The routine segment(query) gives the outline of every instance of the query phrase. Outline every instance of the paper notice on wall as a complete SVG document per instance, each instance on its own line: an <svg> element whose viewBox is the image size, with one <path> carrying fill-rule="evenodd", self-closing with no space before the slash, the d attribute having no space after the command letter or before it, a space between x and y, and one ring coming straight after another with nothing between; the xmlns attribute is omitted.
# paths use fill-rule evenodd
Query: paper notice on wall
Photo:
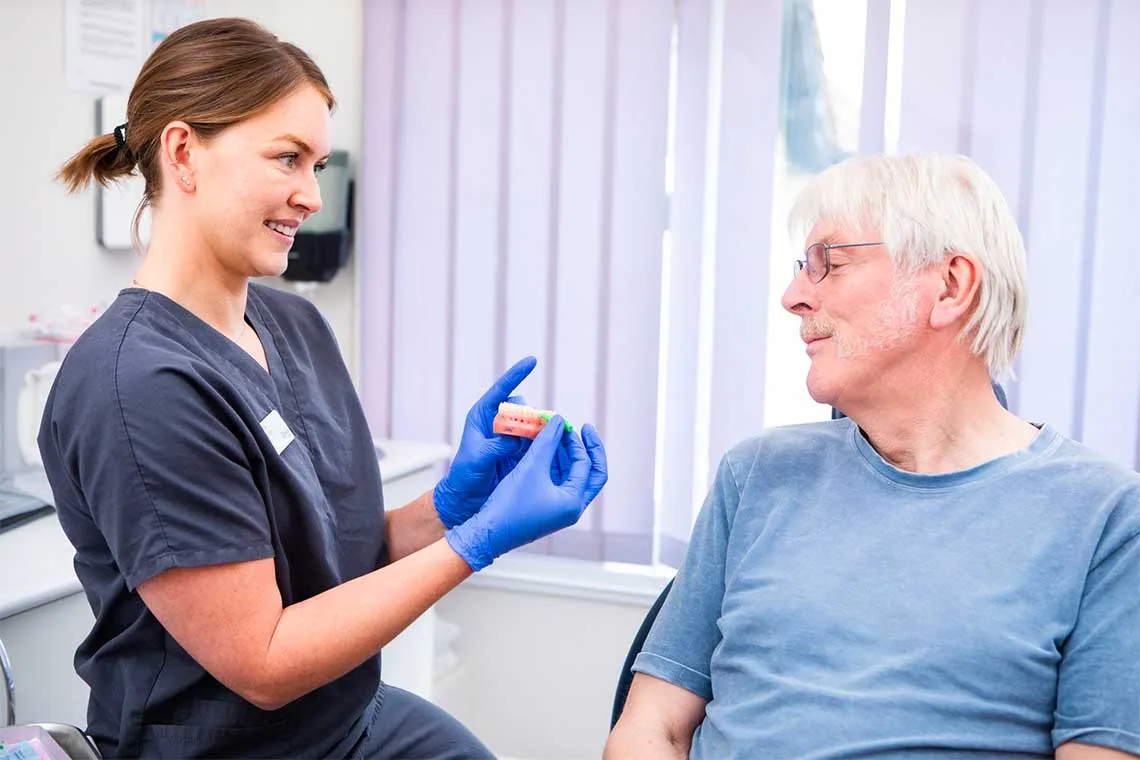
<svg viewBox="0 0 1140 760"><path fill-rule="evenodd" d="M144 57L143 41L151 21L149 11L142 0L65 0L64 11L65 72L68 86L73 89L110 93L126 94L132 85Z"/></svg>
<svg viewBox="0 0 1140 760"><path fill-rule="evenodd" d="M204 0L65 0L65 66L68 86L73 89L123 95L128 94L145 59L162 40L177 28L206 17Z"/></svg>

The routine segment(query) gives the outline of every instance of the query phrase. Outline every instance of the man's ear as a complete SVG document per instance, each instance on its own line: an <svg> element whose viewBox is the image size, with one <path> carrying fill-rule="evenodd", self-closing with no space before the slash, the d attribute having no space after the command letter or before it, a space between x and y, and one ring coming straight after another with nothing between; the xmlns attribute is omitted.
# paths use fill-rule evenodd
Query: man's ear
<svg viewBox="0 0 1140 760"><path fill-rule="evenodd" d="M947 328L968 317L977 298L981 279L981 268L975 256L953 250L946 257L940 269L941 279L941 287L937 295L931 311L930 322L931 327L936 330Z"/></svg>

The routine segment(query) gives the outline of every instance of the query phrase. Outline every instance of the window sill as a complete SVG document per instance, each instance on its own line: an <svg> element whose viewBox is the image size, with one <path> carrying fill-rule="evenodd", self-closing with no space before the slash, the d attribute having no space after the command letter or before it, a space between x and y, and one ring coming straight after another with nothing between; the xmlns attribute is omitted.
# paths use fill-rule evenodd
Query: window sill
<svg viewBox="0 0 1140 760"><path fill-rule="evenodd" d="M464 585L473 587L549 596L566 597L642 607L649 607L676 572L673 568L662 566L647 566L609 562L598 562L520 553L499 558L495 563L470 578Z"/></svg>

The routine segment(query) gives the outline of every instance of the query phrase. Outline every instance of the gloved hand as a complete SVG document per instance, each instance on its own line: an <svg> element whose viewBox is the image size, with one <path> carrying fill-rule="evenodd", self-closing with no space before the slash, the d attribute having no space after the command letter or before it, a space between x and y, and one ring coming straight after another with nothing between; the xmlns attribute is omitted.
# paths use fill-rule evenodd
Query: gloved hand
<svg viewBox="0 0 1140 760"><path fill-rule="evenodd" d="M458 449L447 474L436 486L433 493L433 501L437 512L445 528L451 528L464 522L478 511L505 475L513 469L532 443L527 439L493 434L492 425L500 403L506 401L525 404L525 400L518 396L511 396L512 391L526 378L538 362L534 357L526 357L507 370L484 394L468 412Z"/></svg>
<svg viewBox="0 0 1140 760"><path fill-rule="evenodd" d="M580 434L565 431L562 418L556 415L545 425L517 466L502 481L479 512L462 524L447 530L445 537L452 549L464 559L473 570L478 571L506 552L574 524L605 484L608 476L604 446L593 425L584 425ZM555 482L556 463L560 450L570 465L562 482Z"/></svg>

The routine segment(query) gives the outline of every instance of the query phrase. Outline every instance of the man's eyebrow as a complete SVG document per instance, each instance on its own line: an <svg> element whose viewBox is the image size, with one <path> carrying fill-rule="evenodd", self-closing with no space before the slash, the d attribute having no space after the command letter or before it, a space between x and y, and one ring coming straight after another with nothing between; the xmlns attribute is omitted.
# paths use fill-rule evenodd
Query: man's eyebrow
<svg viewBox="0 0 1140 760"><path fill-rule="evenodd" d="M300 149L303 153L314 153L311 147L302 139L292 134L286 134L275 138L275 141L291 142ZM325 155L322 160L327 159L329 155Z"/></svg>
<svg viewBox="0 0 1140 760"><path fill-rule="evenodd" d="M809 239L808 245L817 244L831 245L837 243L837 237L836 233L832 232L820 236L814 239Z"/></svg>

